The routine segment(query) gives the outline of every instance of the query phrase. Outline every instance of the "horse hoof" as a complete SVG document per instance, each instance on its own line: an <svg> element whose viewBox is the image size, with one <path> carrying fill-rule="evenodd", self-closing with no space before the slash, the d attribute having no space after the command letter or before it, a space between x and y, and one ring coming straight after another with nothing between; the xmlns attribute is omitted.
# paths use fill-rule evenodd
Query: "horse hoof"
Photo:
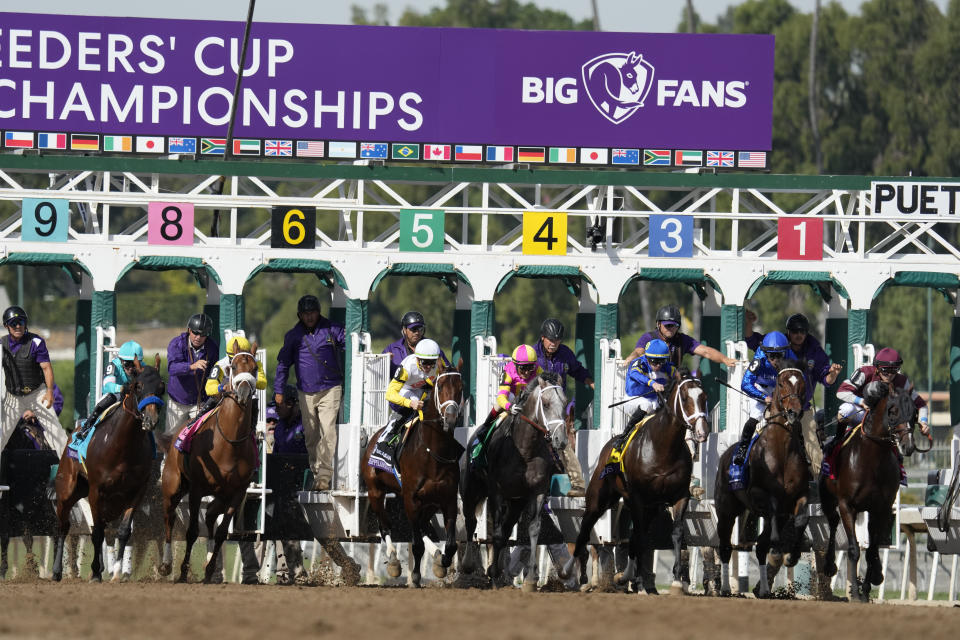
<svg viewBox="0 0 960 640"><path fill-rule="evenodd" d="M92 577L91 575L90 583L102 583L102 577L99 575L93 575Z"/></svg>
<svg viewBox="0 0 960 640"><path fill-rule="evenodd" d="M57 573L53 573L52 576L53 581L60 582L62 579L62 573L58 572Z"/></svg>
<svg viewBox="0 0 960 640"><path fill-rule="evenodd" d="M579 587L580 592L583 593L588 593L594 588L592 584L586 583L582 583Z"/></svg>
<svg viewBox="0 0 960 640"><path fill-rule="evenodd" d="M801 554L788 553L784 558L784 566L788 568L794 567L798 564L801 557Z"/></svg>
<svg viewBox="0 0 960 640"><path fill-rule="evenodd" d="M537 586L536 582L530 582L524 581L522 584L522 592L527 593L533 593L537 591Z"/></svg>
<svg viewBox="0 0 960 640"><path fill-rule="evenodd" d="M645 593L648 595L653 595L655 596L660 594L656 588L657 587L650 587L648 588L644 588Z"/></svg>
<svg viewBox="0 0 960 640"><path fill-rule="evenodd" d="M421 578L420 574L411 574L411 579L408 586L410 588L418 589L421 588Z"/></svg>
<svg viewBox="0 0 960 640"><path fill-rule="evenodd" d="M834 577L838 571L838 567L834 561L829 561L824 567L823 572L826 577Z"/></svg>
<svg viewBox="0 0 960 640"><path fill-rule="evenodd" d="M171 565L166 563L162 563L158 568L158 572L160 576L167 576L171 574L172 569Z"/></svg>
<svg viewBox="0 0 960 640"><path fill-rule="evenodd" d="M399 561L392 561L387 563L387 573L389 577L394 578L399 578L402 572L401 567Z"/></svg>
<svg viewBox="0 0 960 640"><path fill-rule="evenodd" d="M681 596L685 594L684 586L679 581L675 581L671 583L670 592L670 596Z"/></svg>
<svg viewBox="0 0 960 640"><path fill-rule="evenodd" d="M447 574L447 568L442 566L442 564L435 562L433 565L433 572L436 578L441 579L446 578Z"/></svg>
<svg viewBox="0 0 960 640"><path fill-rule="evenodd" d="M627 580L626 576L625 576L624 572L618 572L614 574L613 579L614 583L618 585L623 585Z"/></svg>

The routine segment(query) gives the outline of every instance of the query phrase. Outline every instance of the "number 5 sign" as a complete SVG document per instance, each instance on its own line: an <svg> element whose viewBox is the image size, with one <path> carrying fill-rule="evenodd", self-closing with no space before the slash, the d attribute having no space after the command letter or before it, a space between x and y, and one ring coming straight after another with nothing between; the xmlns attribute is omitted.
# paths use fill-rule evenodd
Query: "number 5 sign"
<svg viewBox="0 0 960 640"><path fill-rule="evenodd" d="M444 231L445 215L444 211L419 210L400 210L399 251L426 252L442 252L444 248Z"/></svg>
<svg viewBox="0 0 960 640"><path fill-rule="evenodd" d="M777 258L781 260L823 260L823 222L822 218L798 217L780 217L778 221L778 235Z"/></svg>

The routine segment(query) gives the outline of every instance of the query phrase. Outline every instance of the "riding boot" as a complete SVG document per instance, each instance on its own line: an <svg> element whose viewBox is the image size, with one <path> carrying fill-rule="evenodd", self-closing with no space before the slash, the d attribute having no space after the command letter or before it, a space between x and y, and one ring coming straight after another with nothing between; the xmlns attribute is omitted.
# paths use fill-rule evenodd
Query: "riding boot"
<svg viewBox="0 0 960 640"><path fill-rule="evenodd" d="M115 393L106 393L98 402L93 409L91 413L86 419L77 432L76 441L82 441L96 422L99 416L108 408L119 401Z"/></svg>
<svg viewBox="0 0 960 640"><path fill-rule="evenodd" d="M482 466L483 464L483 457L482 455L484 446L488 437L489 432L501 412L499 409L495 409L490 412L482 425L477 429L471 442L470 455L469 459L472 464Z"/></svg>
<svg viewBox="0 0 960 640"><path fill-rule="evenodd" d="M742 465L745 461L746 456L749 445L759 420L750 417L744 424L740 439L738 445L738 450L732 461L734 465Z"/></svg>
<svg viewBox="0 0 960 640"><path fill-rule="evenodd" d="M618 436L614 444L614 450L620 451L625 444L629 435L638 423L646 417L647 413L644 409L637 409L631 416L628 421L623 432Z"/></svg>

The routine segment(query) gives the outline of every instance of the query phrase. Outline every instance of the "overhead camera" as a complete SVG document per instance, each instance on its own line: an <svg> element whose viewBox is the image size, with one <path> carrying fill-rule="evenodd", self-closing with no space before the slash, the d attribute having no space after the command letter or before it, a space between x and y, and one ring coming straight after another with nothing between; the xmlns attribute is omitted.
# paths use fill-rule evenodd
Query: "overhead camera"
<svg viewBox="0 0 960 640"><path fill-rule="evenodd" d="M586 235L586 242L590 244L592 251L596 251L604 244L606 235L606 219L602 216L596 216L592 218L592 224L587 228ZM620 196L613 196L612 201L613 206L611 210L618 211L622 211L624 207L624 198Z"/></svg>

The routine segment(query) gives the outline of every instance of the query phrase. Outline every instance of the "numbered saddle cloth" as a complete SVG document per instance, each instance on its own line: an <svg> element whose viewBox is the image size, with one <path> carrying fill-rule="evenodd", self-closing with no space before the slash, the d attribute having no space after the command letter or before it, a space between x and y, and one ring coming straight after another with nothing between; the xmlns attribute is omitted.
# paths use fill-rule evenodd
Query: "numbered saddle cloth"
<svg viewBox="0 0 960 640"><path fill-rule="evenodd" d="M193 423L182 429L178 436L174 445L176 449L182 453L189 453L192 440L198 430L205 420L216 412L219 406L198 417Z"/></svg>
<svg viewBox="0 0 960 640"><path fill-rule="evenodd" d="M67 445L67 456L78 461L84 467L87 456L87 451L89 444L92 440L96 429L102 421L118 407L121 405L119 401L102 412L95 422L89 429L82 440L78 439L78 429L72 433L70 441Z"/></svg>

